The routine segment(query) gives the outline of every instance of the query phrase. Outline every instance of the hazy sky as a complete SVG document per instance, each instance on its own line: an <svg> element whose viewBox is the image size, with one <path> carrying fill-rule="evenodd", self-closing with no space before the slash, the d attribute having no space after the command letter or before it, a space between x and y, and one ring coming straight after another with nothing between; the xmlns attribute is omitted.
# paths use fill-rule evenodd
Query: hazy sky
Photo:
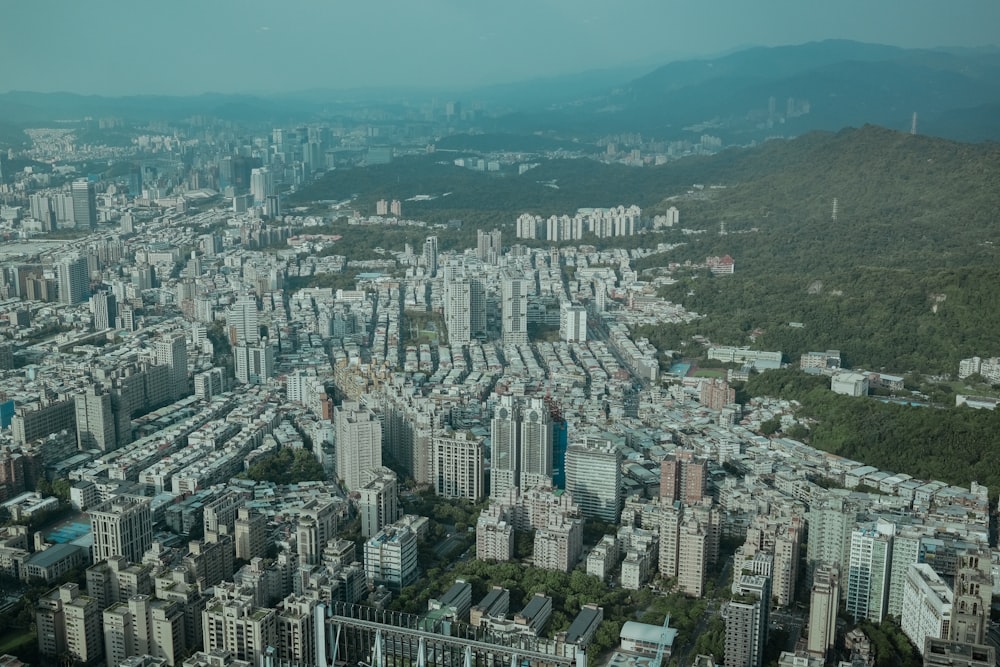
<svg viewBox="0 0 1000 667"><path fill-rule="evenodd" d="M265 93L306 89L409 85L435 87L464 87L642 63L660 63L681 57L714 54L741 46L792 44L828 38L842 38L910 47L977 46L999 42L1000 0L555 0L0 0L0 90L67 91L92 94L239 92Z"/></svg>

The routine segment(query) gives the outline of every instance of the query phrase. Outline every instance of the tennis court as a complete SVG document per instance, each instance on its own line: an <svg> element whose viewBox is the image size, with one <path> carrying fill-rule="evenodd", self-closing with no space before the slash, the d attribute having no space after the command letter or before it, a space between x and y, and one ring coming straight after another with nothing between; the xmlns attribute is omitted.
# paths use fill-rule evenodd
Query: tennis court
<svg viewBox="0 0 1000 667"><path fill-rule="evenodd" d="M89 523L79 522L74 522L62 525L48 534L47 540L53 543L60 544L70 542L80 537L90 531L91 527Z"/></svg>

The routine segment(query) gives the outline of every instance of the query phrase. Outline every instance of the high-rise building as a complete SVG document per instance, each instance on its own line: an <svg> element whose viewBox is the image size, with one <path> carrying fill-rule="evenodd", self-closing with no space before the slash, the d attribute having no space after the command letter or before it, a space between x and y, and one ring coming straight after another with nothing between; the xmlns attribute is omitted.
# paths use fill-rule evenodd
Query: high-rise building
<svg viewBox="0 0 1000 667"><path fill-rule="evenodd" d="M296 528L297 548L300 563L304 565L317 565L321 560L323 550L329 540L336 535L338 504L330 499L311 499L299 510Z"/></svg>
<svg viewBox="0 0 1000 667"><path fill-rule="evenodd" d="M521 274L509 270L504 272L501 281L501 327L502 341L504 345L523 345L528 343L527 326L527 311L529 288L528 280Z"/></svg>
<svg viewBox="0 0 1000 667"><path fill-rule="evenodd" d="M260 342L259 314L256 297L252 294L242 294L237 297L235 304L227 311L226 321L230 334L230 341L232 345L245 344L254 344Z"/></svg>
<svg viewBox="0 0 1000 667"><path fill-rule="evenodd" d="M433 278L437 273L438 267L438 236L427 236L423 246L423 259L426 275Z"/></svg>
<svg viewBox="0 0 1000 667"><path fill-rule="evenodd" d="M250 180L250 192L255 206L262 206L267 202L267 197L275 194L273 176L269 168L265 167L251 169Z"/></svg>
<svg viewBox="0 0 1000 667"><path fill-rule="evenodd" d="M865 619L880 623L887 611L892 547L894 527L891 523L880 521L873 525L869 524L859 526L851 533L850 544L845 610L858 621Z"/></svg>
<svg viewBox="0 0 1000 667"><path fill-rule="evenodd" d="M95 663L103 656L104 644L102 637L101 614L96 599L81 593L76 583L66 583L41 597L36 604L36 623L40 655L53 660L68 657L75 663L88 664Z"/></svg>
<svg viewBox="0 0 1000 667"><path fill-rule="evenodd" d="M232 348L234 359L234 366L236 380L244 384L263 384L274 375L275 359L274 346L265 338L255 343L238 344Z"/></svg>
<svg viewBox="0 0 1000 667"><path fill-rule="evenodd" d="M726 628L724 656L724 667L761 667L767 642L770 599L770 582L768 577L757 575L742 575L734 587L734 596L727 606L724 615Z"/></svg>
<svg viewBox="0 0 1000 667"><path fill-rule="evenodd" d="M990 554L988 550L980 551L971 550L959 555L954 584L954 600L948 638L954 642L978 645L984 645L987 641L987 633L990 627L990 610L993 589Z"/></svg>
<svg viewBox="0 0 1000 667"><path fill-rule="evenodd" d="M485 496L484 450L483 439L465 431L453 432L447 431L434 436L432 440L432 478L436 495L448 498L462 498L478 503Z"/></svg>
<svg viewBox="0 0 1000 667"><path fill-rule="evenodd" d="M904 589L902 611L899 623L901 629L923 655L926 641L929 638L947 639L949 635L953 602L953 591L927 563L916 563L910 565L907 571Z"/></svg>
<svg viewBox="0 0 1000 667"><path fill-rule="evenodd" d="M149 498L129 496L118 496L89 511L94 542L92 551L95 562L106 559L122 556L133 562L141 562L144 553L151 545L153 532Z"/></svg>
<svg viewBox="0 0 1000 667"><path fill-rule="evenodd" d="M263 660L268 648L276 644L276 612L272 609L256 607L251 599L240 594L235 586L216 586L215 591L215 598L211 599L202 614L202 630L205 653L222 650L231 653L234 659L245 661L251 665L263 664Z"/></svg>
<svg viewBox="0 0 1000 667"><path fill-rule="evenodd" d="M60 303L72 305L86 301L89 291L89 282L90 276L87 259L79 256L74 258L69 258L62 260L56 264L59 298Z"/></svg>
<svg viewBox="0 0 1000 667"><path fill-rule="evenodd" d="M582 305L564 301L560 307L560 339L566 342L586 342L587 338L587 314L586 310Z"/></svg>
<svg viewBox="0 0 1000 667"><path fill-rule="evenodd" d="M90 300L90 309L94 319L94 330L101 331L115 327L117 320L117 310L116 299L113 293L108 290L103 290L94 294Z"/></svg>
<svg viewBox="0 0 1000 667"><path fill-rule="evenodd" d="M147 595L134 595L105 609L103 613L103 625L106 661L110 665L122 664L126 658L137 655L148 655L162 659L169 665L179 665L186 649L183 609L178 603L165 600L156 600Z"/></svg>
<svg viewBox="0 0 1000 667"><path fill-rule="evenodd" d="M839 583L839 567L834 564L819 564L814 574L809 607L809 626L807 648L809 654L825 662L836 642L836 630L837 612L840 598Z"/></svg>
<svg viewBox="0 0 1000 667"><path fill-rule="evenodd" d="M398 485L395 473L387 468L383 467L367 471L366 477L370 478L359 488L358 509L361 521L361 537L371 537L378 533L384 527L398 520L401 514L398 502Z"/></svg>
<svg viewBox="0 0 1000 667"><path fill-rule="evenodd" d="M706 495L707 477L706 464L704 460L696 458L694 452L690 450L675 450L664 459L661 463L660 496L664 501L671 502L679 500L686 504L696 504Z"/></svg>
<svg viewBox="0 0 1000 667"><path fill-rule="evenodd" d="M482 230L478 230L477 235L477 256L483 263L495 265L497 264L502 253L502 234L499 229L495 229L488 232Z"/></svg>
<svg viewBox="0 0 1000 667"><path fill-rule="evenodd" d="M581 443L572 444L567 448L565 461L566 489L579 506L581 514L585 517L598 519L608 523L617 524L620 518L623 498L623 490L621 469L622 455L619 449L607 439L587 438Z"/></svg>
<svg viewBox="0 0 1000 667"><path fill-rule="evenodd" d="M361 487L364 483L363 472L382 467L382 454L381 449L382 433L381 424L373 412L356 402L345 402L334 408L336 467L336 475L351 492Z"/></svg>
<svg viewBox="0 0 1000 667"><path fill-rule="evenodd" d="M450 279L445 281L444 313L449 345L456 347L470 344L473 336L471 304L472 288L470 279L464 276Z"/></svg>
<svg viewBox="0 0 1000 667"><path fill-rule="evenodd" d="M276 625L277 639L275 664L313 665L317 664L317 646L315 610L318 601L309 597L291 594L279 603L277 610Z"/></svg>
<svg viewBox="0 0 1000 667"><path fill-rule="evenodd" d="M188 394L187 354L186 341L183 333L176 333L164 339L157 340L155 344L156 364L166 366L170 369L171 387L171 395L174 400L184 397Z"/></svg>
<svg viewBox="0 0 1000 667"><path fill-rule="evenodd" d="M417 577L417 540L412 530L407 526L392 525L385 528L373 537L365 541L363 557L365 573L370 585L376 586L383 585L396 592L413 583Z"/></svg>
<svg viewBox="0 0 1000 667"><path fill-rule="evenodd" d="M261 557L266 553L267 543L267 517L249 508L242 507L237 510L237 516L234 529L234 534L236 558L249 562L252 558Z"/></svg>
<svg viewBox="0 0 1000 667"><path fill-rule="evenodd" d="M83 227L95 230L97 222L96 199L93 184L85 179L77 179L71 185L71 193L74 219L77 227Z"/></svg>
<svg viewBox="0 0 1000 667"><path fill-rule="evenodd" d="M99 388L92 387L74 397L74 403L78 446L82 450L98 449L107 452L118 448L115 416L112 409L112 398L110 394L103 391Z"/></svg>
<svg viewBox="0 0 1000 667"><path fill-rule="evenodd" d="M491 497L503 498L514 488L523 490L551 484L553 435L552 420L548 407L542 399L532 398L517 399L511 396L502 396L494 411L494 416L491 422Z"/></svg>

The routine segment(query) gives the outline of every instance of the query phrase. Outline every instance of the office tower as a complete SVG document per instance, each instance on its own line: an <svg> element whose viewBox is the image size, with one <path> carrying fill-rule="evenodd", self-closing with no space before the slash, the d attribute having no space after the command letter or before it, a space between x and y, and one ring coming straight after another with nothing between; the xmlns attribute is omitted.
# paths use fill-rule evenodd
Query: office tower
<svg viewBox="0 0 1000 667"><path fill-rule="evenodd" d="M205 652L228 651L237 660L243 660L252 665L262 664L267 650L276 643L276 612L272 609L255 607L251 599L241 595L229 587L216 587L214 598L210 600L202 614L202 632Z"/></svg>
<svg viewBox="0 0 1000 667"><path fill-rule="evenodd" d="M761 667L767 641L770 598L770 583L768 577L756 575L742 575L734 586L734 596L728 604L724 613L726 629L725 639L724 662L725 667Z"/></svg>
<svg viewBox="0 0 1000 667"><path fill-rule="evenodd" d="M621 472L622 456L620 450L608 440L599 438L587 438L581 443L572 444L567 448L565 461L566 489L579 506L581 514L585 517L598 519L608 523L617 524L620 517L623 498L622 476Z"/></svg>
<svg viewBox="0 0 1000 667"><path fill-rule="evenodd" d="M244 344L253 344L260 341L259 314L256 297L252 294L240 294L234 304L226 314L226 323L229 329L231 345Z"/></svg>
<svg viewBox="0 0 1000 667"><path fill-rule="evenodd" d="M991 573L990 552L984 549L980 551L971 550L959 555L954 584L954 599L948 639L954 642L981 645L987 643L987 633L990 627L990 609L993 589Z"/></svg>
<svg viewBox="0 0 1000 667"><path fill-rule="evenodd" d="M470 278L464 277L457 277L445 280L444 316L448 334L448 341L451 346L457 347L470 344L473 336L472 324L471 295L472 290Z"/></svg>
<svg viewBox="0 0 1000 667"><path fill-rule="evenodd" d="M433 277L437 274L438 266L438 236L428 236L425 240L423 247L423 257L425 272L428 277Z"/></svg>
<svg viewBox="0 0 1000 667"><path fill-rule="evenodd" d="M847 591L845 610L858 621L866 619L878 623L885 617L888 598L892 545L894 526L886 522L880 521L875 524L867 524L857 527L851 534L848 566Z"/></svg>
<svg viewBox="0 0 1000 667"><path fill-rule="evenodd" d="M36 604L36 622L39 652L43 657L62 660L68 657L73 663L95 663L103 656L104 644L102 637L101 612L95 599L80 592L78 584L68 582L41 597Z"/></svg>
<svg viewBox="0 0 1000 667"><path fill-rule="evenodd" d="M151 545L153 532L149 498L129 496L118 496L89 511L94 542L92 551L95 562L116 557L123 556L131 562L141 562L144 553Z"/></svg>
<svg viewBox="0 0 1000 667"><path fill-rule="evenodd" d="M89 294L89 281L90 277L87 260L84 256L60 260L56 265L59 297L59 303L72 305L83 302Z"/></svg>
<svg viewBox="0 0 1000 667"><path fill-rule="evenodd" d="M809 623L807 650L813 656L825 661L836 643L836 628L837 614L840 596L839 585L839 567L834 564L819 564L816 569L810 594Z"/></svg>
<svg viewBox="0 0 1000 667"><path fill-rule="evenodd" d="M522 345L528 343L527 328L527 307L529 288L529 283L522 274L508 270L503 273L501 280L501 325L502 341L504 345Z"/></svg>
<svg viewBox="0 0 1000 667"><path fill-rule="evenodd" d="M115 327L117 322L117 310L116 299L113 293L106 290L102 290L93 295L90 300L90 309L94 319L94 330L101 331Z"/></svg>
<svg viewBox="0 0 1000 667"><path fill-rule="evenodd" d="M393 592L397 592L416 581L418 573L417 565L417 542L415 534L408 526L389 525L364 543L363 559L365 572L370 586L384 585Z"/></svg>
<svg viewBox="0 0 1000 667"><path fill-rule="evenodd" d="M266 337L255 343L239 344L232 348L234 358L235 376L238 382L245 384L265 384L269 378L274 375L275 357L274 347Z"/></svg>
<svg viewBox="0 0 1000 667"><path fill-rule="evenodd" d="M707 479L706 464L704 460L696 458L692 450L675 450L664 459L661 463L660 498L668 502L680 501L686 504L693 504L698 502L706 495Z"/></svg>
<svg viewBox="0 0 1000 667"><path fill-rule="evenodd" d="M170 370L171 399L176 400L188 395L187 354L185 336L181 333L176 333L164 339L157 340L155 344L156 361L158 365L167 366Z"/></svg>
<svg viewBox="0 0 1000 667"><path fill-rule="evenodd" d="M74 397L74 404L78 447L82 450L88 450L96 448L106 452L118 448L115 417L112 408L112 396L96 387L92 387Z"/></svg>
<svg viewBox="0 0 1000 667"><path fill-rule="evenodd" d="M143 188L143 166L139 163L134 163L130 166L129 175L128 193L132 199L141 197Z"/></svg>
<svg viewBox="0 0 1000 667"><path fill-rule="evenodd" d="M502 396L494 411L494 416L491 422L491 498L503 498L514 488L525 490L538 486L551 484L552 468L552 446L553 436L551 415L543 400Z"/></svg>
<svg viewBox="0 0 1000 667"><path fill-rule="evenodd" d="M493 265L497 264L502 254L502 237L500 229L495 229L489 232L482 230L478 230L477 235L477 257L484 263Z"/></svg>
<svg viewBox="0 0 1000 667"><path fill-rule="evenodd" d="M361 521L361 537L372 537L384 527L398 520L401 514L398 502L398 488L396 474L389 469L383 468L370 470L365 476L369 478L358 490L358 510Z"/></svg>
<svg viewBox="0 0 1000 667"><path fill-rule="evenodd" d="M480 501L485 494L484 461L484 445L482 439L466 431L453 432L448 431L434 436L432 440L431 455L432 478L436 495L444 497L467 499L475 503Z"/></svg>
<svg viewBox="0 0 1000 667"><path fill-rule="evenodd" d="M382 457L381 446L382 434L381 423L371 410L361 407L359 403L346 401L334 408L335 445L336 457L336 474L346 488L352 491L360 488L364 482L363 472L382 467Z"/></svg>
<svg viewBox="0 0 1000 667"><path fill-rule="evenodd" d="M900 627L922 655L925 650L926 640L930 638L948 639L953 607L953 591L927 563L916 563L909 566L905 579L902 610L899 622Z"/></svg>
<svg viewBox="0 0 1000 667"><path fill-rule="evenodd" d="M84 179L77 179L71 185L71 193L74 219L77 227L83 227L95 230L97 222L96 200L93 184Z"/></svg>
<svg viewBox="0 0 1000 667"><path fill-rule="evenodd" d="M565 301L560 304L560 340L567 342L586 342L587 338L587 314L586 309L581 305Z"/></svg>
<svg viewBox="0 0 1000 667"><path fill-rule="evenodd" d="M259 167L251 170L250 181L250 193L252 197L254 205L263 207L268 197L275 194L273 176L268 167Z"/></svg>

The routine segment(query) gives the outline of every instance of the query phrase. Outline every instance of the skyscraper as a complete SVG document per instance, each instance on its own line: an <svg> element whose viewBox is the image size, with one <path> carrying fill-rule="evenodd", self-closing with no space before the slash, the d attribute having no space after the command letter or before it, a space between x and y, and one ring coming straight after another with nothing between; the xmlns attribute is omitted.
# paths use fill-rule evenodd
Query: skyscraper
<svg viewBox="0 0 1000 667"><path fill-rule="evenodd" d="M724 614L726 628L724 658L724 667L761 667L767 642L770 599L770 583L768 577L757 575L742 575L734 586L734 597L728 604Z"/></svg>
<svg viewBox="0 0 1000 667"><path fill-rule="evenodd" d="M449 344L453 346L467 345L471 342L473 333L472 327L471 294L471 281L465 277L457 277L446 280L445 285L445 295L444 312Z"/></svg>
<svg viewBox="0 0 1000 667"><path fill-rule="evenodd" d="M503 274L501 284L501 323L502 341L504 345L523 345L528 343L527 328L527 307L529 288L529 284L523 275L507 269Z"/></svg>
<svg viewBox="0 0 1000 667"><path fill-rule="evenodd" d="M102 290L92 296L90 302L90 308L91 312L94 317L94 330L99 331L115 327L117 319L117 310L116 299L113 293L108 290Z"/></svg>
<svg viewBox="0 0 1000 667"><path fill-rule="evenodd" d="M185 336L181 333L177 333L155 342L156 361L158 365L163 365L170 368L171 384L171 395L174 400L184 397L188 392L187 355Z"/></svg>
<svg viewBox="0 0 1000 667"><path fill-rule="evenodd" d="M86 257L76 257L63 259L56 264L59 298L60 303L72 305L86 301L89 290L89 271Z"/></svg>
<svg viewBox="0 0 1000 667"><path fill-rule="evenodd" d="M111 396L97 388L92 387L74 397L77 435L79 448L85 450L97 448L103 451L110 451L116 449L118 445L116 438L116 425L113 413Z"/></svg>
<svg viewBox="0 0 1000 667"><path fill-rule="evenodd" d="M505 497L512 488L523 490L551 484L553 431L550 413L543 400L503 396L494 411L494 416L491 422L491 497L498 498Z"/></svg>
<svg viewBox="0 0 1000 667"><path fill-rule="evenodd" d="M892 544L894 527L891 523L880 521L875 524L865 524L855 529L850 535L850 545L845 610L858 621L866 619L876 623L881 621L887 612Z"/></svg>
<svg viewBox="0 0 1000 667"><path fill-rule="evenodd" d="M235 375L237 381L246 384L264 384L274 373L274 347L268 339L264 338L255 343L241 343L232 348L234 357Z"/></svg>
<svg viewBox="0 0 1000 667"><path fill-rule="evenodd" d="M266 202L268 197L275 194L273 176L268 167L259 167L251 170L250 181L250 191L254 204L258 206L263 206Z"/></svg>
<svg viewBox="0 0 1000 667"><path fill-rule="evenodd" d="M477 237L477 256L483 263L496 265L502 253L502 237L500 229L495 229L489 232L482 230L478 230Z"/></svg>
<svg viewBox="0 0 1000 667"><path fill-rule="evenodd" d="M148 498L129 496L119 496L89 511L94 541L92 551L95 562L113 557L122 556L135 563L141 562L143 555L152 543L152 517Z"/></svg>
<svg viewBox="0 0 1000 667"><path fill-rule="evenodd" d="M438 267L438 236L427 236L423 246L423 257L426 275L433 278L437 273Z"/></svg>
<svg viewBox="0 0 1000 667"><path fill-rule="evenodd" d="M825 661L836 642L836 624L840 593L839 588L839 569L837 565L822 564L816 567L810 599L809 614L809 625L807 649L810 654Z"/></svg>
<svg viewBox="0 0 1000 667"><path fill-rule="evenodd" d="M990 610L993 588L992 582L990 553L985 549L981 552L973 550L960 554L954 584L954 597L949 635L950 640L969 644L982 645L987 642L987 633L990 627Z"/></svg>
<svg viewBox="0 0 1000 667"><path fill-rule="evenodd" d="M341 405L334 408L336 475L348 489L352 491L360 488L364 482L362 473L382 466L381 443L382 439L381 424L372 411L355 402L346 401Z"/></svg>
<svg viewBox="0 0 1000 667"><path fill-rule="evenodd" d="M74 219L77 227L84 227L95 230L97 222L96 200L93 184L85 179L77 179L71 185L71 193Z"/></svg>
<svg viewBox="0 0 1000 667"><path fill-rule="evenodd" d="M620 518L623 494L621 467L622 457L620 450L607 440L599 438L588 438L580 443L574 443L567 448L565 462L566 488L580 508L580 512L584 517L595 518L608 523L617 524Z"/></svg>
<svg viewBox="0 0 1000 667"><path fill-rule="evenodd" d="M400 514L398 502L397 479L395 474L387 468L372 469L366 476L370 478L359 488L358 509L361 521L361 535L366 538L374 536L385 526L398 520Z"/></svg>
<svg viewBox="0 0 1000 667"><path fill-rule="evenodd" d="M232 345L244 343L254 344L260 341L259 316L256 298L253 294L245 294L238 295L235 302L226 315L226 321L230 334L230 341Z"/></svg>
<svg viewBox="0 0 1000 667"><path fill-rule="evenodd" d="M560 307L560 339L567 342L586 342L587 338L587 314L585 309L582 305L564 301Z"/></svg>
<svg viewBox="0 0 1000 667"><path fill-rule="evenodd" d="M456 432L449 431L433 437L431 457L432 478L436 495L448 498L462 498L477 502L481 500L485 493L483 440L466 431Z"/></svg>

